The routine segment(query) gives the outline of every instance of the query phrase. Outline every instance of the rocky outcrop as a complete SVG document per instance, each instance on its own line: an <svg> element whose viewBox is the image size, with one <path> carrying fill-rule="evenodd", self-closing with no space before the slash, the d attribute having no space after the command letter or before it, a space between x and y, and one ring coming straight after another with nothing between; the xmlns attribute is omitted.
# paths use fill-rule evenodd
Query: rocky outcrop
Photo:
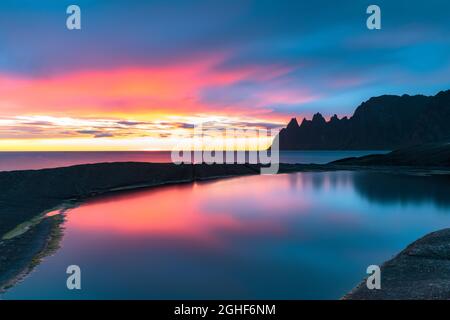
<svg viewBox="0 0 450 320"><path fill-rule="evenodd" d="M351 118L344 117L340 120L335 114L327 122L322 115L318 113L313 116L312 120L303 119L300 126L295 118L291 120L286 128L281 130L279 134L280 150L392 150L417 144L435 142L450 141L450 90L439 92L436 96L427 96L419 95L413 96L405 95L401 96L387 95L372 98L360 105L355 111Z"/></svg>
<svg viewBox="0 0 450 320"><path fill-rule="evenodd" d="M450 229L445 229L427 235L411 244L391 260L385 263L381 267L381 289L367 289L366 280L362 281L353 291L343 297L343 299L366 300L399 299L403 300L408 299L450 299Z"/></svg>
<svg viewBox="0 0 450 320"><path fill-rule="evenodd" d="M348 158L335 161L331 164L342 165L374 166L400 166L431 167L443 167L447 168L450 167L450 143L429 143L396 150L386 154L376 155L371 155L355 158Z"/></svg>

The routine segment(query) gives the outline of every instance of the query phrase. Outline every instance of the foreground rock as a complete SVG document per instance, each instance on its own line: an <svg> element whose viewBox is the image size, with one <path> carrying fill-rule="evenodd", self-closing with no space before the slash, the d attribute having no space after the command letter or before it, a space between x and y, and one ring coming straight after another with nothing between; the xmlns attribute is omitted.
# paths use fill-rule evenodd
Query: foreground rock
<svg viewBox="0 0 450 320"><path fill-rule="evenodd" d="M8 240L4 240L0 241L0 294L13 286L27 275L46 257L54 253L58 248L63 235L63 230L61 226L64 220L63 216L53 216L43 220L28 231L21 235Z"/></svg>
<svg viewBox="0 0 450 320"><path fill-rule="evenodd" d="M335 161L331 164L342 165L375 166L411 166L422 167L426 166L441 167L450 167L450 142L446 142L442 143L437 143L425 144L396 150L384 155L371 155L355 158L348 158Z"/></svg>
<svg viewBox="0 0 450 320"><path fill-rule="evenodd" d="M411 244L394 258L381 266L381 290L367 290L365 279L357 288L345 296L344 299L436 299L450 299L450 229L445 229L427 235Z"/></svg>

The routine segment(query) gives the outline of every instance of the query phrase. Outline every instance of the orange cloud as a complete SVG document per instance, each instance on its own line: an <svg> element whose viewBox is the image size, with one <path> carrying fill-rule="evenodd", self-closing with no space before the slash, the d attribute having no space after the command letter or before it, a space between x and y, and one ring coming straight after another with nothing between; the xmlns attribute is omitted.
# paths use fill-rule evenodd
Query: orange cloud
<svg viewBox="0 0 450 320"><path fill-rule="evenodd" d="M104 148L113 149L118 147L117 139L128 139L119 145L121 149L133 144L130 139L145 138L151 137L155 141L178 129L187 130L189 124L212 120L224 124L229 127L235 124L239 126L266 124L271 127L285 123L284 116L275 114L265 104L311 101L312 97L299 91L280 89L259 92L244 98L238 103L225 105L206 101L202 98L202 92L208 88L217 87L227 88L241 82L250 81L264 84L290 71L287 67L274 65L227 69L217 67L224 58L219 55L215 57L166 65L149 67L140 67L134 66L103 70L87 70L44 77L29 77L0 73L0 149L17 150L26 150L29 143L23 140L34 139L35 147L41 150L50 149L63 149L65 145L78 150L90 149L89 145L99 149L100 141L91 142L90 137L103 138ZM168 148L169 144L158 141L155 146ZM41 139L40 144L36 139Z"/></svg>
<svg viewBox="0 0 450 320"><path fill-rule="evenodd" d="M115 70L97 71L87 71L47 78L28 79L5 75L0 75L0 109L2 114L60 114L58 113L81 115L121 113L149 113L161 111L171 113L207 110L207 106L203 106L196 101L195 94L204 86L208 84L225 84L236 80L243 74L239 72L224 74L212 74L207 71L207 64L158 68L123 68Z"/></svg>
<svg viewBox="0 0 450 320"><path fill-rule="evenodd" d="M143 116L162 114L191 114L200 112L223 113L221 108L202 102L199 97L202 90L207 87L226 86L243 80L268 81L272 78L288 72L289 68L278 66L256 67L248 67L239 69L225 70L214 68L222 58L217 57L165 66L153 67L125 67L109 70L91 70L47 77L29 78L6 74L0 74L0 115L28 115L32 114L47 115L73 115L77 116L122 115L138 114ZM280 99L283 92L275 93L263 93L266 97L273 95L277 96L275 102L289 100L290 96L284 94L284 98ZM226 110L227 114L245 112L241 106L236 106L234 113L232 106ZM303 97L295 97L296 101L303 101Z"/></svg>

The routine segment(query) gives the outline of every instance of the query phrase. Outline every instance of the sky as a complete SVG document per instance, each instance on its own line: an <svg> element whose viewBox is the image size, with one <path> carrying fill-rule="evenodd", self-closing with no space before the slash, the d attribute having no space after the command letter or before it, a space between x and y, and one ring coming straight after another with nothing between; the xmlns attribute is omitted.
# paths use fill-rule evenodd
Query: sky
<svg viewBox="0 0 450 320"><path fill-rule="evenodd" d="M88 0L53 1L49 0L1 0L0 5L0 151L35 150L169 150L181 139L188 139L195 125L201 123L218 128L270 129L283 127L292 116L300 120L320 111L325 117L351 115L359 104L370 97L385 94L420 94L433 95L450 87L450 24L448 20L450 2L445 0L403 1L317 0L313 1L183 0L144 1ZM81 30L68 30L66 26L66 7L76 3L81 9ZM376 3L381 9L381 30L370 30L366 27L367 7Z"/></svg>

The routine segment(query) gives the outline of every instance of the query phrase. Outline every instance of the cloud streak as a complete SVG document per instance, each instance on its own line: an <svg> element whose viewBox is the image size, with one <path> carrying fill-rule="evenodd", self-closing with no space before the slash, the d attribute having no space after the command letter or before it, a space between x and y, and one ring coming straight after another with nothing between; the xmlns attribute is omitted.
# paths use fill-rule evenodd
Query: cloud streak
<svg viewBox="0 0 450 320"><path fill-rule="evenodd" d="M0 137L0 150L14 145L21 139L74 139L92 139L98 144L115 139L145 138L156 145L173 130L188 131L197 122L214 122L221 126L277 127L293 116L309 116L314 113L350 115L358 104L372 96L384 94L433 94L450 86L450 25L448 21L450 2L434 0L422 1L396 1L380 0L377 4L382 8L383 30L371 32L365 26L367 2L362 0L272 1L206 1L158 1L80 0L76 3L82 8L82 31L70 33L64 26L65 6L53 0L30 1L3 0L0 4ZM44 146L52 142L45 140Z"/></svg>

